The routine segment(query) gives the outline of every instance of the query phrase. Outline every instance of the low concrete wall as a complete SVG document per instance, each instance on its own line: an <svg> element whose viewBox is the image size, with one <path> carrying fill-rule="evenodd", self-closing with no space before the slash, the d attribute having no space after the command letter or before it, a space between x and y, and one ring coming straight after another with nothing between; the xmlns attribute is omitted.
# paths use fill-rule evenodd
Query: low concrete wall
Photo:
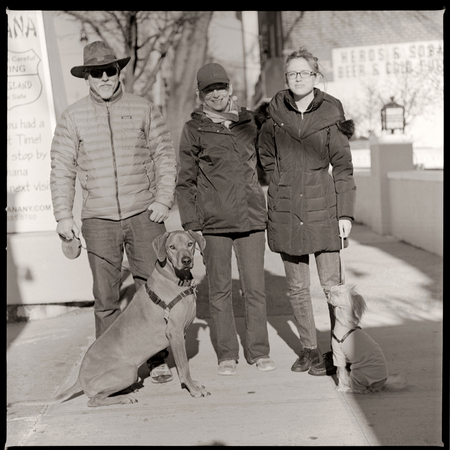
<svg viewBox="0 0 450 450"><path fill-rule="evenodd" d="M391 228L393 236L436 254L443 256L443 171L408 171L404 172L388 172L391 215Z"/></svg>
<svg viewBox="0 0 450 450"><path fill-rule="evenodd" d="M60 238L54 231L44 232L8 234L7 239L7 304L11 305L61 303L87 301L93 301L92 286L92 277L85 249L76 260L68 260L62 253Z"/></svg>
<svg viewBox="0 0 450 450"><path fill-rule="evenodd" d="M443 256L443 170L434 171L412 170L412 144L406 136L393 136L373 137L370 142L371 158L371 169L355 170L354 176L357 187L356 221L369 226L380 234L387 234L436 254Z"/></svg>

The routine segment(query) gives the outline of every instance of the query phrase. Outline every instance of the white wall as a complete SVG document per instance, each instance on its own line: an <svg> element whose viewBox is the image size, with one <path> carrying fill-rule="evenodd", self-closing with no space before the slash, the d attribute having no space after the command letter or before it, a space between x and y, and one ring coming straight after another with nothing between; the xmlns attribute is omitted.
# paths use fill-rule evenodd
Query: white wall
<svg viewBox="0 0 450 450"><path fill-rule="evenodd" d="M412 144L403 136L383 136L371 139L371 170L355 170L354 175L357 188L356 221L369 226L380 234L388 234L413 245L443 257L443 170L411 170L412 150ZM411 151L411 158L407 155Z"/></svg>

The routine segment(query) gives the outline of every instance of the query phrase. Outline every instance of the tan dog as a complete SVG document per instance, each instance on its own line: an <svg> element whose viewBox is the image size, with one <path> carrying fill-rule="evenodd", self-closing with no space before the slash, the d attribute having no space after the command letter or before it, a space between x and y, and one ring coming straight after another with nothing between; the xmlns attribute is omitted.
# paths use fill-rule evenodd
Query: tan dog
<svg viewBox="0 0 450 450"><path fill-rule="evenodd" d="M367 394L387 390L398 390L406 387L406 377L399 375L389 375L386 360L380 346L366 333L359 326L360 321L366 309L366 304L363 297L358 293L354 285L338 285L331 288L329 302L334 307L335 325L332 334L333 361L337 369L339 383L337 387L337 391ZM346 368L350 366L350 371Z"/></svg>
<svg viewBox="0 0 450 450"><path fill-rule="evenodd" d="M14 402L8 405L53 404L63 402L82 389L89 398L88 406L98 406L133 403L138 401L128 393L110 396L125 390L138 380L137 372L139 367L152 356L170 345L182 387L186 387L192 397L200 397L209 395L204 386L191 379L185 344L185 332L196 316L196 296L191 273L194 258L195 244L203 251L205 244L204 237L194 232L175 231L170 233L166 232L154 240L153 245L158 258L153 273L147 281L136 293L129 305L113 323L88 349L82 361L77 382L73 386L52 399Z"/></svg>

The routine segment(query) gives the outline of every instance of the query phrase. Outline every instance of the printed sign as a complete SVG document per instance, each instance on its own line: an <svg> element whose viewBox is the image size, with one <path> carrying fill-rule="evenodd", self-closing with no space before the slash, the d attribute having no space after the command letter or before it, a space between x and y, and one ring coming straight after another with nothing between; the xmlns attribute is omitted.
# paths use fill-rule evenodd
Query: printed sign
<svg viewBox="0 0 450 450"><path fill-rule="evenodd" d="M442 70L443 60L443 41L435 40L437 41L430 41L364 46L332 49L333 71L334 81L374 76L378 77L410 72L414 70L424 71L437 70Z"/></svg>
<svg viewBox="0 0 450 450"><path fill-rule="evenodd" d="M43 20L41 11L8 11L7 104L7 232L23 232L55 230L56 224L53 214L50 189L50 149L55 125L55 115Z"/></svg>

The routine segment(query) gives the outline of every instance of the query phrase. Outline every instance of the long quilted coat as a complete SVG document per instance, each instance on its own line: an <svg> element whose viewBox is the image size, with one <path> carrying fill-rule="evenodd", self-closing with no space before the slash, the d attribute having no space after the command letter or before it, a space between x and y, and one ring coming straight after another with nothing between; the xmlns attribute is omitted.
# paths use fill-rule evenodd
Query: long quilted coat
<svg viewBox="0 0 450 450"><path fill-rule="evenodd" d="M185 124L180 141L180 167L176 191L178 204L183 228L187 230L200 230L206 234L214 234L266 230L267 216L264 194L258 179L256 169L257 157L255 147L258 130L253 113L241 108L238 121L231 124L229 129L222 124L214 123L205 114L201 108L197 108L191 115L192 119Z"/></svg>
<svg viewBox="0 0 450 450"><path fill-rule="evenodd" d="M261 162L270 178L268 193L268 243L272 251L292 255L303 255L323 251L334 251L340 249L338 219L345 218L353 220L354 216L356 189L353 177L353 168L348 138L353 131L353 121L345 121L343 109L339 100L315 88L313 100L303 115L296 107L292 94L289 90L280 91L271 101L268 108L268 118L261 130L258 146ZM332 167L332 176L329 172L330 163Z"/></svg>
<svg viewBox="0 0 450 450"><path fill-rule="evenodd" d="M120 85L109 101L105 101L90 89L90 94L67 108L62 115L56 128L51 149L51 186L54 214L57 221L64 218L71 218L75 189L75 182L77 174L81 185L83 199L82 218L102 218L115 220L124 219L143 211L155 200L171 208L173 204L176 179L176 155L169 132L159 111L148 101L135 95L123 92Z"/></svg>

